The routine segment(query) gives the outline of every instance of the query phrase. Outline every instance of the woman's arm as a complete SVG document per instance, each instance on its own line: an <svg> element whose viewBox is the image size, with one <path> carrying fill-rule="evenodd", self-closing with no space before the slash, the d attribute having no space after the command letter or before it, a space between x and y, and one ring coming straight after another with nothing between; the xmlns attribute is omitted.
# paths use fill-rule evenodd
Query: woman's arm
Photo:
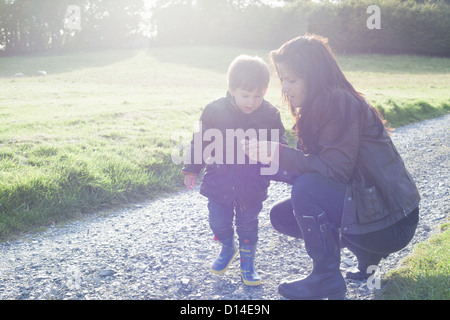
<svg viewBox="0 0 450 320"><path fill-rule="evenodd" d="M347 126L342 132L341 128L342 124L334 120L327 123L319 134L318 143L318 149L320 151L316 154L305 154L299 150L285 146L281 146L279 157L279 163L281 167L290 171L295 174L300 174L310 172L315 172L340 182L347 183L350 181L355 165L358 153L359 145L361 138L361 122L357 113L353 113L352 119L346 119Z"/></svg>

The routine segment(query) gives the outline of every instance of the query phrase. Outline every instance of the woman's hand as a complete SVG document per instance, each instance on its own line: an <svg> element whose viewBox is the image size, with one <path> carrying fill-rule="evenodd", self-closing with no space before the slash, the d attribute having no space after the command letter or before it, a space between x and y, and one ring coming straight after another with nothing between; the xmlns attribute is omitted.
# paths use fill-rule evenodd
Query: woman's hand
<svg viewBox="0 0 450 320"><path fill-rule="evenodd" d="M274 162L279 163L279 143L272 142L268 141L257 141L255 138L249 141L245 140L240 141L245 152L250 159L261 163L267 165Z"/></svg>

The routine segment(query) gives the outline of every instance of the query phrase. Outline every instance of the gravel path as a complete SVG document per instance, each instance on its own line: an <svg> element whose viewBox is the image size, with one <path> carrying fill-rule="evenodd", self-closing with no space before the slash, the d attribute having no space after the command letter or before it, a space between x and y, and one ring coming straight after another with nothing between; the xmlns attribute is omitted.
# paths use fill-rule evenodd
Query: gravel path
<svg viewBox="0 0 450 320"><path fill-rule="evenodd" d="M275 202L289 195L289 187L281 183L273 183L270 188L270 195L260 216L260 241L256 264L264 283L258 287L246 287L240 279L238 258L224 276L215 276L208 271L210 263L221 248L214 241L207 220L206 200L197 191L191 192L187 191L113 212L95 214L64 226L51 227L41 233L29 235L17 241L0 243L0 300L27 299L33 300L52 299L84 299L89 300L138 299L245 300L260 299L279 300L278 285L282 279L310 273L311 263L301 240L292 239L278 233L271 227L268 215L269 208ZM414 238L410 245L402 251L391 255L380 263L380 275L397 266L398 262L409 253L415 244L423 241L438 230L437 226L447 220L449 211L449 171L450 139L449 135L450 115L404 127L395 131L393 139L418 185L422 198L420 214L421 220ZM374 299L374 290L369 289L365 281L347 281L348 290L347 299ZM344 273L356 266L356 260L350 252L343 249L341 268Z"/></svg>

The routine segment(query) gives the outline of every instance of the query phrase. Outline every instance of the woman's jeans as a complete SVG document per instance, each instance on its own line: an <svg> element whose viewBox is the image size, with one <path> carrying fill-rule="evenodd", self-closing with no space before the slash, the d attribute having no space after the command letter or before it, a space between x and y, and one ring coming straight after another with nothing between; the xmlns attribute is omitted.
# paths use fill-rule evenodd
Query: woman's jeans
<svg viewBox="0 0 450 320"><path fill-rule="evenodd" d="M286 199L279 202L273 206L270 213L271 223L276 230L287 235L298 238L303 238L302 233L294 215L317 216L325 211L328 216L332 221L337 230L340 226L345 193L346 185L335 181L318 174L308 173L300 176L296 179L292 187L291 198ZM343 235L341 246L346 247L358 257L368 260L373 259L377 264L381 258L386 256L403 248L410 242L415 232L419 217L418 212L418 208L406 217L395 224L384 229L364 234L356 235Z"/></svg>
<svg viewBox="0 0 450 320"><path fill-rule="evenodd" d="M239 206L227 205L219 204L209 199L208 205L209 213L209 222L211 229L218 240L222 241L233 236L234 234L233 220L235 220L236 230L240 241L244 241L248 244L252 245L256 244L258 237L258 216L262 209L262 203L242 208Z"/></svg>

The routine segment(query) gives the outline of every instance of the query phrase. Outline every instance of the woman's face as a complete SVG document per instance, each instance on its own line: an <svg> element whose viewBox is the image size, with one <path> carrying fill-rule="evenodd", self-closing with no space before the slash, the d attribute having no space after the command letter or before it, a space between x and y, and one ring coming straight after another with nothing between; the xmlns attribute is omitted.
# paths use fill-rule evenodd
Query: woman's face
<svg viewBox="0 0 450 320"><path fill-rule="evenodd" d="M289 99L290 103L293 108L300 108L302 105L305 98L306 92L306 84L303 79L298 77L292 72L290 67L285 64L281 63L277 65L277 67L281 82L282 88L282 93Z"/></svg>

